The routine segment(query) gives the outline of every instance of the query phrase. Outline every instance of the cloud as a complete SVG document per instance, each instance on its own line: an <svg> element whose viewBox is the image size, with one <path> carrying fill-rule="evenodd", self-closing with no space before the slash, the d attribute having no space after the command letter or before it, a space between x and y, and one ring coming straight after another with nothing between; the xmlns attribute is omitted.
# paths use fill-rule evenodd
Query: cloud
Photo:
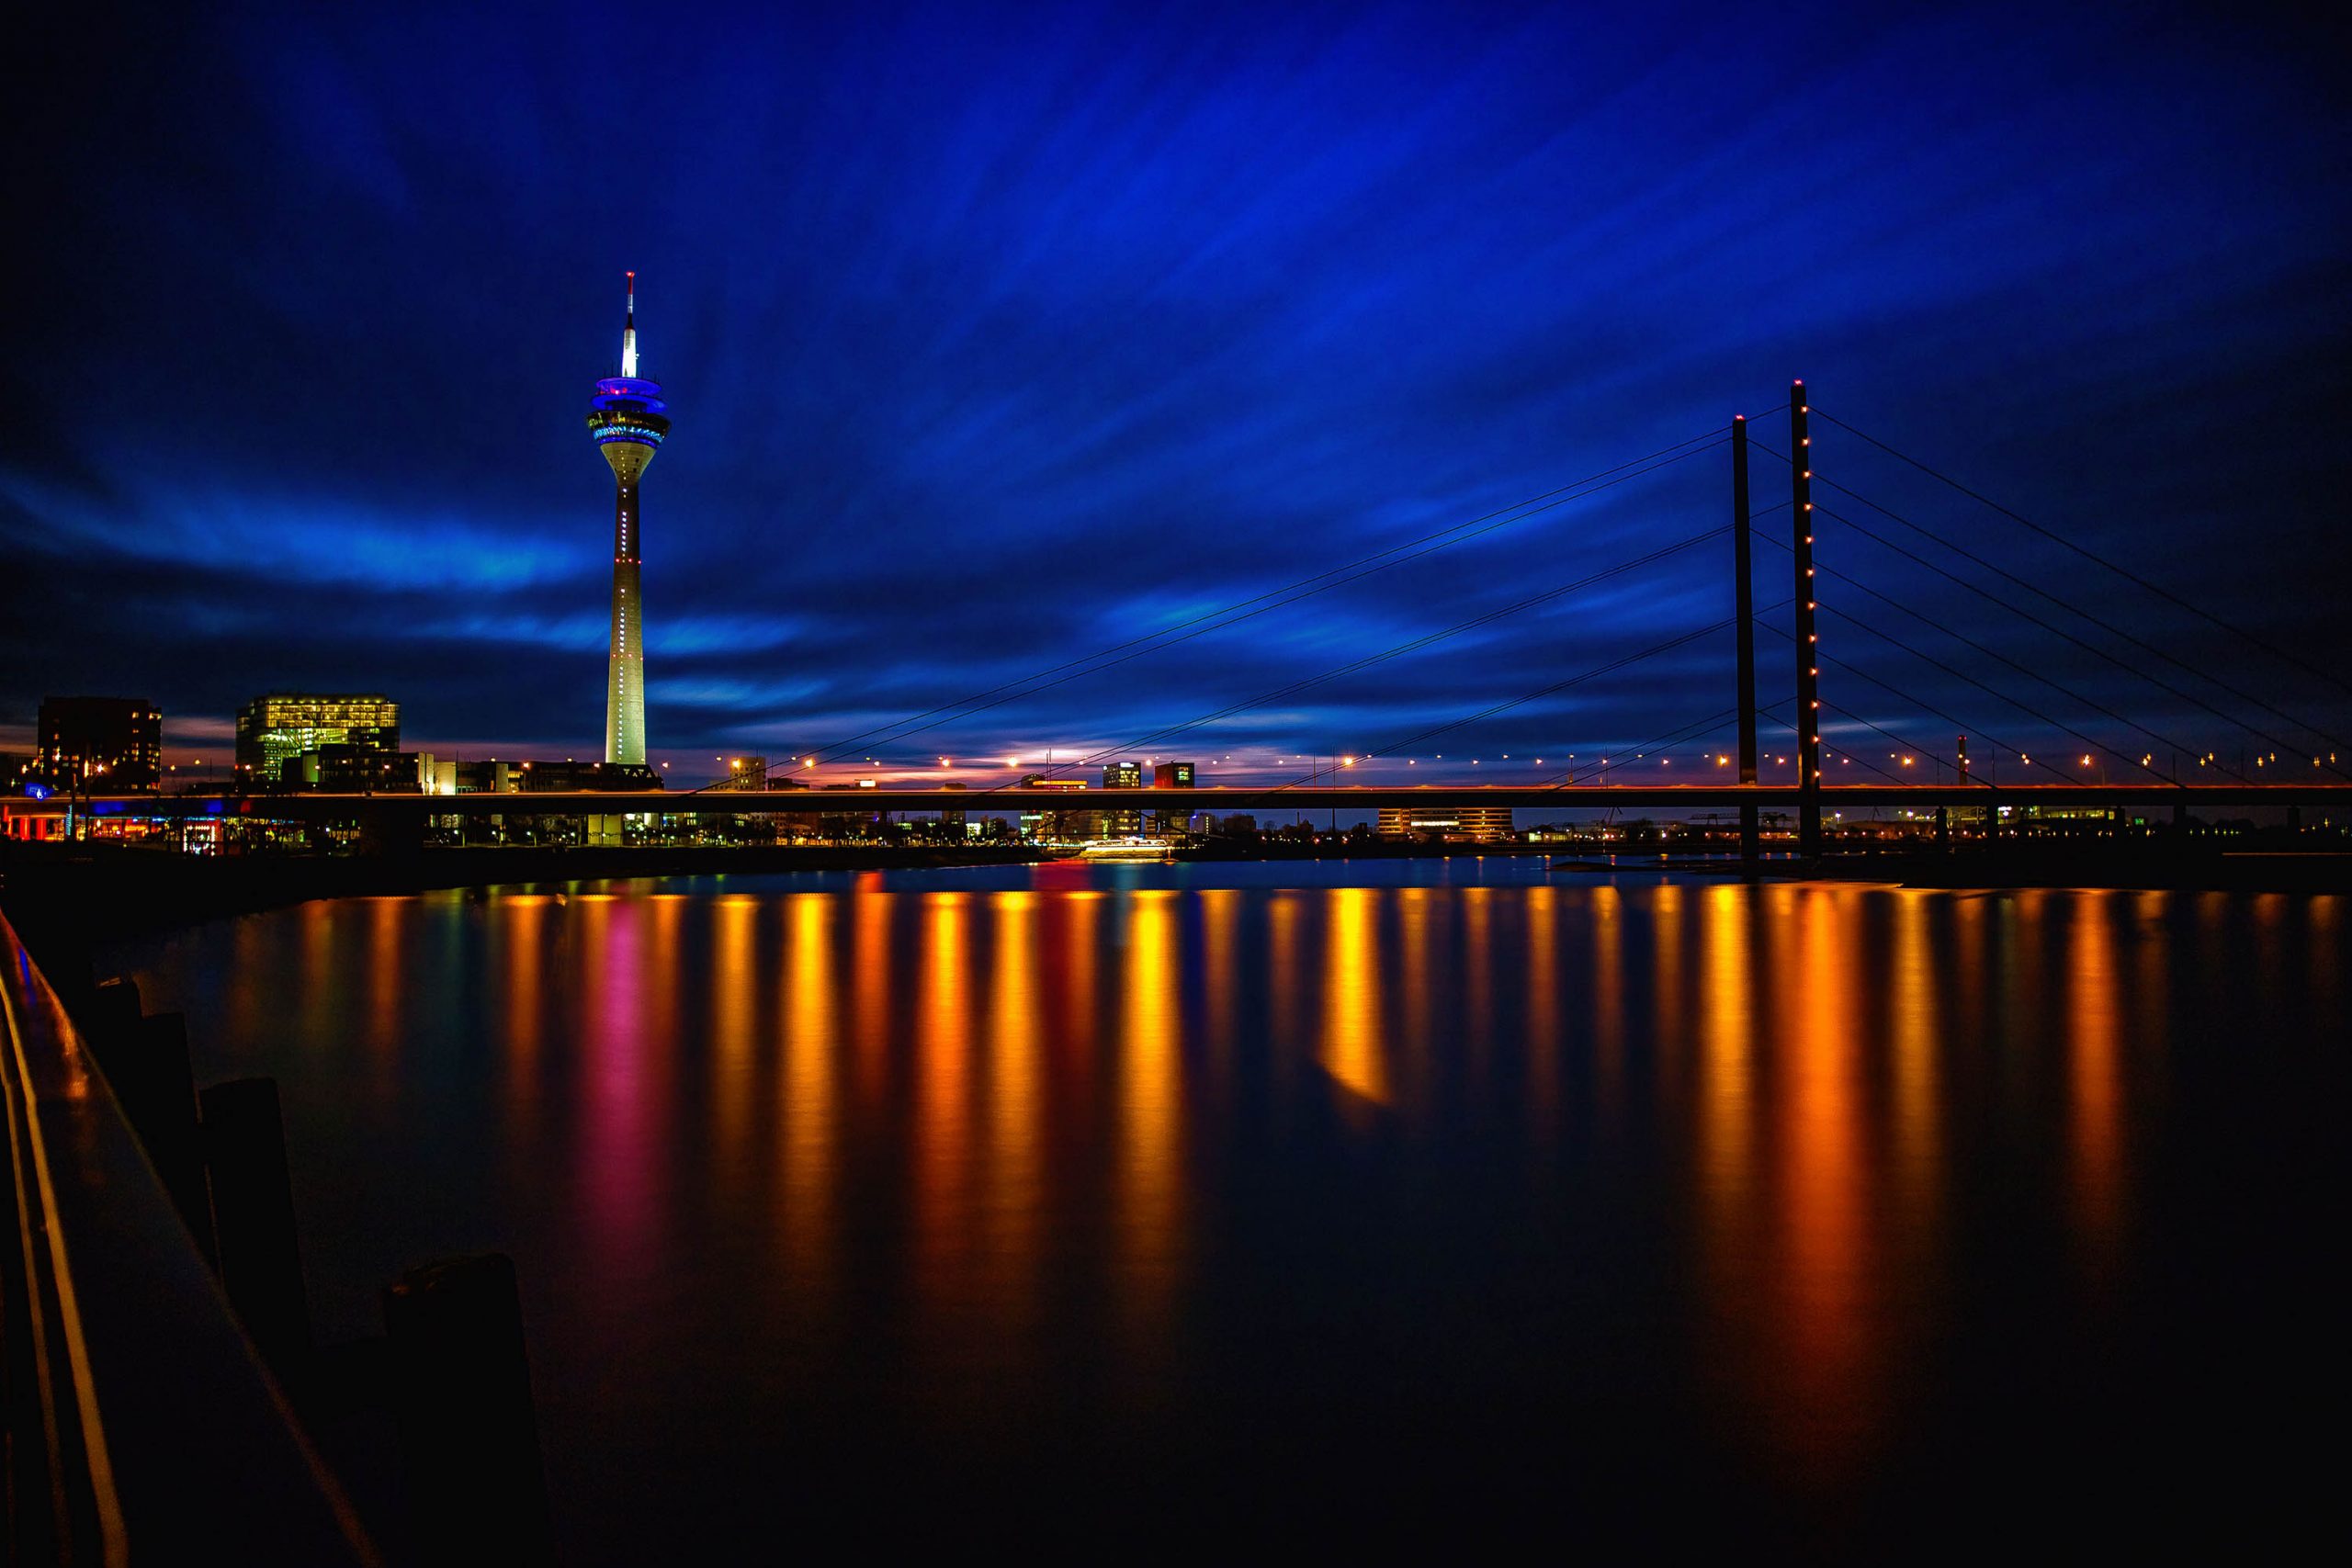
<svg viewBox="0 0 2352 1568"><path fill-rule="evenodd" d="M2352 394L2338 82L2280 25L2235 17L1983 17L1815 7L1759 34L1691 26L1690 16L1401 7L1333 17L1213 6L1157 14L835 8L668 25L616 105L606 39L502 13L467 18L467 49L418 55L410 14L240 17L103 38L40 75L24 150L44 243L28 256L11 354L40 381L0 453L0 716L15 721L47 690L107 682L215 718L260 687L333 678L394 689L417 731L586 748L601 730L612 491L580 423L590 381L614 368L620 270L639 271L642 344L677 422L642 494L650 714L656 745L820 744L1024 677L1573 481L1747 413L1777 446L1789 376L1803 372L1829 409L2323 665L2346 663L2352 634L2306 584L2342 554L2339 417ZM1716 448L1461 546L903 739L911 754L1136 735L1244 701L1726 521L1725 455ZM1275 751L1445 722L1725 615L1727 549L1719 542L1215 725ZM1820 431L1824 470L2204 667L2241 672L2249 650L1835 431ZM1822 559L2155 729L2218 745L2230 725L1832 525ZM1478 737L1638 739L1727 700L1727 637L1481 720ZM1893 728L2045 730L2011 695L2075 725L2087 710L2045 688L1996 696L1832 622L1824 647L1905 695L1838 674L1834 697ZM2342 703L2288 671L2282 705L2335 723ZM1785 500L1786 473L1759 459L1758 507ZM1942 659L1955 645L1914 623L1905 639ZM1786 646L1762 637L1769 694Z"/></svg>

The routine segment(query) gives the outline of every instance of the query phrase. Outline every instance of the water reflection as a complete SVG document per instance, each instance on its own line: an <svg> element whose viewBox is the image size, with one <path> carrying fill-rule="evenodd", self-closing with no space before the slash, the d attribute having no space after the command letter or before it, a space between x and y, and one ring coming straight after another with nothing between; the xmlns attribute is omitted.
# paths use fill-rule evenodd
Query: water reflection
<svg viewBox="0 0 2352 1568"><path fill-rule="evenodd" d="M983 1241L989 1259L997 1330L1006 1347L1026 1352L1036 1327L1036 1296L1047 1210L1046 1181L1047 1100L1035 935L1036 897L1024 891L991 895L987 913L995 936L989 998L990 1062L987 1092L989 1148L984 1181Z"/></svg>
<svg viewBox="0 0 2352 1568"><path fill-rule="evenodd" d="M1116 1288L1131 1367L1161 1376L1169 1349L1173 1303L1185 1248L1182 1153L1184 1028L1178 993L1178 942L1173 894L1150 890L1131 895L1124 1012L1114 1042L1118 1087L1115 1247Z"/></svg>
<svg viewBox="0 0 2352 1568"><path fill-rule="evenodd" d="M785 1273L793 1295L806 1309L821 1312L835 1289L832 1269L838 1227L832 1212L842 1156L836 1066L840 1050L840 1024L835 1000L835 899L820 894L796 894L784 898L786 954L783 966L782 1097L775 1111L781 1135L782 1201L777 1216Z"/></svg>
<svg viewBox="0 0 2352 1568"><path fill-rule="evenodd" d="M2069 1054L2070 1125L2075 1201L2086 1244L2084 1256L2090 1267L2100 1269L2115 1238L2120 1177L2122 1022L2110 917L2116 895L2093 891L2077 896L2074 905L2068 969L2068 1004L2074 1025Z"/></svg>
<svg viewBox="0 0 2352 1568"><path fill-rule="evenodd" d="M1694 1151L1707 1259L1717 1274L1718 1300L1734 1300L1747 1288L1745 1239L1755 1233L1756 1123L1759 1113L1753 1074L1757 1032L1747 927L1748 901L1744 889L1726 886L1708 890L1703 902L1704 986L1701 1012L1703 1025L1696 1078L1698 1134Z"/></svg>
<svg viewBox="0 0 2352 1568"><path fill-rule="evenodd" d="M2273 1042L2271 1077L2324 1065L2350 933L2335 902L2060 893L1973 896L1808 886L1544 885L1217 886L1055 867L1017 886L871 876L822 892L784 885L683 897L650 886L316 903L175 938L140 976L152 1006L189 1011L207 1077L269 1071L285 1084L309 1264L329 1336L369 1332L375 1285L431 1250L500 1244L529 1260L532 1332L560 1393L545 1411L550 1472L574 1559L644 1561L682 1509L724 1518L782 1460L818 1467L885 1453L923 1487L953 1483L923 1453L1120 1452L1141 1430L1199 1463L1256 1442L1346 1450L1360 1409L1413 1413L1363 1428L1433 1463L1503 1443L1481 1411L1524 1405L1520 1438L1566 1467L1637 1446L1672 1409L1682 1459L1714 1451L1827 1509L1866 1495L1897 1457L1953 1440L1932 1424L1987 1396L1950 1346L1986 1320L2018 1342L2048 1335L2048 1377L2165 1339L2160 1318L2117 1336L2132 1278L2199 1276L2173 1254L2202 1234L2151 1212L2199 1143L2183 1108L2227 1098L2247 1074L2199 1069L2216 1043ZM2046 1259L2108 1325L2080 1346L2024 1259ZM2271 1156L2241 1147L2199 1182Z"/></svg>
<svg viewBox="0 0 2352 1568"><path fill-rule="evenodd" d="M1793 980L1779 990L1775 1144L1781 1209L1775 1218L1776 1255L1766 1264L1773 1278L1775 1362L1790 1378L1788 1419L1778 1428L1783 1452L1816 1481L1841 1482L1880 1412L1871 1381L1871 1337L1880 1322L1870 1297L1871 1199L1879 1179L1865 1141L1868 1086L1855 1013L1866 983L1849 920L1838 918L1857 896L1840 888L1804 898L1793 926L1776 929L1770 946Z"/></svg>
<svg viewBox="0 0 2352 1568"><path fill-rule="evenodd" d="M1375 949L1378 893L1367 888L1340 888L1329 894L1328 919L1329 940L1323 967L1323 1043L1320 1060L1333 1077L1353 1094L1377 1104L1387 1104L1390 1097L1384 1049L1380 957Z"/></svg>
<svg viewBox="0 0 2352 1568"><path fill-rule="evenodd" d="M922 1308L951 1318L960 1292L956 1282L969 1265L968 1249L973 1235L970 1198L972 1135L971 1088L978 1045L967 992L968 910L965 895L951 892L922 895L915 1049L910 1067L914 1094L910 1157L914 1192L913 1247L907 1261Z"/></svg>

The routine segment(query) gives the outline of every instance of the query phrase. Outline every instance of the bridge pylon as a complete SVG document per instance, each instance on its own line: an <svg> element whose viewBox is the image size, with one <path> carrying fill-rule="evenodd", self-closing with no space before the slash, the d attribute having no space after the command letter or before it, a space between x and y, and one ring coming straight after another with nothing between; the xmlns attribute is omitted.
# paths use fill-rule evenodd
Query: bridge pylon
<svg viewBox="0 0 2352 1568"><path fill-rule="evenodd" d="M1736 682L1738 783L1746 787L1758 784L1758 754L1747 425L1744 415L1735 415L1732 431L1733 516L1736 637ZM1749 800L1739 807L1739 852L1744 868L1753 872L1761 863L1758 805Z"/></svg>
<svg viewBox="0 0 2352 1568"><path fill-rule="evenodd" d="M1795 637L1797 681L1795 722L1798 733L1800 852L1810 859L1821 852L1820 704L1818 694L1818 657L1813 543L1814 507L1811 498L1812 462L1808 429L1809 404L1804 381L1792 380L1790 399L1795 613Z"/></svg>

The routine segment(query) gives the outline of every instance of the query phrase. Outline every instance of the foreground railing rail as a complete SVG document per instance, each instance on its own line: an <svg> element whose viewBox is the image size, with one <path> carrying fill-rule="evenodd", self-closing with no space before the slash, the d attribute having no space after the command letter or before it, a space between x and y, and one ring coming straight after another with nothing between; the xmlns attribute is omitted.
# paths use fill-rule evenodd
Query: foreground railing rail
<svg viewBox="0 0 2352 1568"><path fill-rule="evenodd" d="M254 1353L63 1007L4 918L0 918L0 1105L6 1125L6 1180L17 1238L0 1249L0 1361L7 1444L10 1561L119 1564L140 1560L372 1564L377 1556Z"/></svg>

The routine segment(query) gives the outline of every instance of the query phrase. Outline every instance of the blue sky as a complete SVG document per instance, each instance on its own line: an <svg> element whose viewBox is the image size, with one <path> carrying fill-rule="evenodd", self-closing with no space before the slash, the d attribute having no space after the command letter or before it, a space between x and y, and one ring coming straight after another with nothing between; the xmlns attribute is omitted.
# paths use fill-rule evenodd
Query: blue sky
<svg viewBox="0 0 2352 1568"><path fill-rule="evenodd" d="M0 739L22 739L45 692L110 690L161 702L175 756L219 741L238 702L272 686L386 689L413 744L447 750L588 755L601 735L611 484L581 423L592 380L616 367L621 271L639 270L644 369L665 385L676 428L645 484L649 728L656 753L690 771L722 752L801 753L1555 489L1748 413L1782 451L1788 379L1804 375L1821 406L2327 671L2352 668L2337 596L2352 469L2345 66L2293 11L2052 7L2036 16L1904 7L695 7L595 27L579 8L442 9L232 8L124 23L43 22L10 137L21 230L10 321L21 403L0 457ZM1827 427L1819 470L2293 716L2303 728L2169 669L2170 694L2125 670L2148 657L2044 601L2040 610L2120 660L2103 660L1832 522L1819 531L1823 562L2064 684L2041 687L1876 601L1863 618L1996 687L1988 694L1832 617L1824 649L1905 694L1828 670L1833 745L1885 747L1857 718L1942 750L1955 719L2027 749L2253 748L2352 733L2346 690L2267 656ZM1725 521L1727 459L1717 450L1216 634L868 750L897 765L1106 749L1465 619ZM1280 756L1372 750L1726 615L1729 541L1721 541L1178 739L1168 749L1281 772ZM1418 766L1619 749L1729 705L1730 638L1719 634L1449 734ZM1788 644L1758 638L1767 699L1787 686ZM1762 604L1785 599L1786 556L1759 546ZM1759 461L1758 506L1786 499L1785 469ZM2014 600L2017 588L1940 554L1945 566Z"/></svg>

